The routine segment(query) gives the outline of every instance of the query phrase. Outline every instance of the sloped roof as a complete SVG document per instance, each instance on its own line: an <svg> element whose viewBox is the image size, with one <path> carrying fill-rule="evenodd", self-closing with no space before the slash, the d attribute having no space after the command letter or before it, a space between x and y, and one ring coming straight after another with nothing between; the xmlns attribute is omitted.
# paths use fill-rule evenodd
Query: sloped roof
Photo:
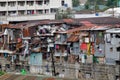
<svg viewBox="0 0 120 80"><path fill-rule="evenodd" d="M77 35L71 35L68 39L67 37L67 42L75 42L79 41L79 36Z"/></svg>
<svg viewBox="0 0 120 80"><path fill-rule="evenodd" d="M32 21L24 22L12 25L8 26L8 28L25 28L39 25L56 24L63 23L72 24L80 26L84 26L82 25L87 26L91 26L95 25L102 26L102 25L106 26L104 25L109 26L115 26L120 27L120 19L111 17L98 17L94 18L86 18L74 19L70 19L56 20L48 20L36 21Z"/></svg>
<svg viewBox="0 0 120 80"><path fill-rule="evenodd" d="M7 27L10 28L14 28L19 29L26 28L34 26L41 25L54 24L58 24L63 23L63 21L57 20L42 20L38 21L31 21L18 23Z"/></svg>
<svg viewBox="0 0 120 80"><path fill-rule="evenodd" d="M75 19L80 22L83 21L87 21L93 23L91 24L104 25L112 25L119 24L120 26L120 19L119 18L109 17L98 17L94 18L85 18Z"/></svg>

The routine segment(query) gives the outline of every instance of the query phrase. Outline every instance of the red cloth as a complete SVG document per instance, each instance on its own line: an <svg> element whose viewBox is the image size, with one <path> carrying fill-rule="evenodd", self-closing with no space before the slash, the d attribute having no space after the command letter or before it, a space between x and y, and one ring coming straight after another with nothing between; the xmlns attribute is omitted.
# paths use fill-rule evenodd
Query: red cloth
<svg viewBox="0 0 120 80"><path fill-rule="evenodd" d="M30 36L29 31L29 29L27 28L25 29L23 29L23 36L25 37L29 37Z"/></svg>
<svg viewBox="0 0 120 80"><path fill-rule="evenodd" d="M56 45L56 49L59 49L59 45Z"/></svg>
<svg viewBox="0 0 120 80"><path fill-rule="evenodd" d="M82 43L80 46L80 49L83 50L87 50L87 44L86 43Z"/></svg>

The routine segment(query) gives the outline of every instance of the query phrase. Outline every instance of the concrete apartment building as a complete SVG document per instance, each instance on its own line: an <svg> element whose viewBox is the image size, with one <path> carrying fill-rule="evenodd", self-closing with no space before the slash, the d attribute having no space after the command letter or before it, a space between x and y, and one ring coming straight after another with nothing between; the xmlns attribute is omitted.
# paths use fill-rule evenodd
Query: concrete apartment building
<svg viewBox="0 0 120 80"><path fill-rule="evenodd" d="M72 0L0 0L0 21L21 21L34 20L49 19L55 19L55 13L58 8L63 6L72 8Z"/></svg>

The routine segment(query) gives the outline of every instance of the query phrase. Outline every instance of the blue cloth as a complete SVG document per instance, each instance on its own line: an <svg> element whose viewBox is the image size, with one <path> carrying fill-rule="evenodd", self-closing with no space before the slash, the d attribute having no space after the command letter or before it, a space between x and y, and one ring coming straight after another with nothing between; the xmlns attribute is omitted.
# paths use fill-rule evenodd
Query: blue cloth
<svg viewBox="0 0 120 80"><path fill-rule="evenodd" d="M4 53L4 56L5 58L8 57L8 53Z"/></svg>

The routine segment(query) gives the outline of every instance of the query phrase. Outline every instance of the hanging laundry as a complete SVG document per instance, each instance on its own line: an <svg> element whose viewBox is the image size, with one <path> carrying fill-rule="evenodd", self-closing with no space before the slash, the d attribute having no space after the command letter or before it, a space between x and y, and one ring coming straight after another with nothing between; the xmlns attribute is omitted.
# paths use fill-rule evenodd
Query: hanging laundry
<svg viewBox="0 0 120 80"><path fill-rule="evenodd" d="M102 49L100 47L99 52L100 53L102 53Z"/></svg>
<svg viewBox="0 0 120 80"><path fill-rule="evenodd" d="M7 35L9 34L9 33L8 29L5 29L4 33L2 34Z"/></svg>
<svg viewBox="0 0 120 80"><path fill-rule="evenodd" d="M105 37L107 39L105 39L107 42L108 43L112 42L111 41L111 35L110 34L106 34Z"/></svg>
<svg viewBox="0 0 120 80"><path fill-rule="evenodd" d="M93 63L99 63L99 62L96 56L93 55Z"/></svg>
<svg viewBox="0 0 120 80"><path fill-rule="evenodd" d="M50 46L48 44L47 52L50 52Z"/></svg>
<svg viewBox="0 0 120 80"><path fill-rule="evenodd" d="M101 37L103 36L103 33L101 32L99 32L98 36Z"/></svg>
<svg viewBox="0 0 120 80"><path fill-rule="evenodd" d="M87 54L90 55L91 53L91 48L90 50L91 44L89 42L87 45Z"/></svg>
<svg viewBox="0 0 120 80"><path fill-rule="evenodd" d="M29 49L27 48L29 48L28 41L26 39L24 42L25 47L24 54L23 52L24 56L29 53Z"/></svg>
<svg viewBox="0 0 120 80"><path fill-rule="evenodd" d="M90 42L95 42L95 35L93 35L95 34L91 35L90 40Z"/></svg>
<svg viewBox="0 0 120 80"><path fill-rule="evenodd" d="M59 49L59 45L56 45L56 49Z"/></svg>
<svg viewBox="0 0 120 80"><path fill-rule="evenodd" d="M85 57L86 59L85 54L81 54L80 57L81 55L81 62L83 63L87 62L86 61Z"/></svg>
<svg viewBox="0 0 120 80"><path fill-rule="evenodd" d="M9 31L10 39L11 40L13 40L14 39L13 30L11 30Z"/></svg>
<svg viewBox="0 0 120 80"><path fill-rule="evenodd" d="M42 34L45 34L46 32L46 30L44 29L42 29Z"/></svg>
<svg viewBox="0 0 120 80"><path fill-rule="evenodd" d="M42 34L42 29L41 30L40 28L39 33Z"/></svg>
<svg viewBox="0 0 120 80"><path fill-rule="evenodd" d="M89 38L87 36L85 39L85 43L89 43Z"/></svg>
<svg viewBox="0 0 120 80"><path fill-rule="evenodd" d="M80 49L83 50L87 50L87 44L86 43L82 43L80 46Z"/></svg>

